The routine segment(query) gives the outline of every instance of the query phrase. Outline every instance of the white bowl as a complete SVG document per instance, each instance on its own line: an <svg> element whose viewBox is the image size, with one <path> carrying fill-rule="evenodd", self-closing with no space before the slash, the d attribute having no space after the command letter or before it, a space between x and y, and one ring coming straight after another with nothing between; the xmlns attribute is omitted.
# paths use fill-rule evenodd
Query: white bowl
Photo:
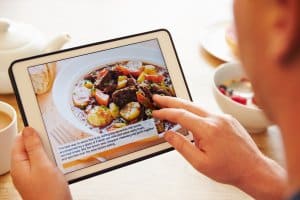
<svg viewBox="0 0 300 200"><path fill-rule="evenodd" d="M228 97L223 94L219 91L218 86L229 80L238 79L246 76L242 68L241 64L235 63L227 63L223 64L216 69L213 79L213 92L216 100L219 106L223 112L231 115L237 119L249 132L254 133L263 132L266 128L272 124L267 118L262 109L255 107L250 107L236 102L232 100Z"/></svg>

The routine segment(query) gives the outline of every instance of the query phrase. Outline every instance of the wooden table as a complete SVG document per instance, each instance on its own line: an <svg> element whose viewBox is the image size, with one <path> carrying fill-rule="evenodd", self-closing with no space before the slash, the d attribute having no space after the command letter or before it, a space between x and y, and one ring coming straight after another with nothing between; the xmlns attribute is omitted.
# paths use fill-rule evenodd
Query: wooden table
<svg viewBox="0 0 300 200"><path fill-rule="evenodd" d="M35 0L20 1L2 0L0 8L1 17L7 17L15 20L28 22L39 28L49 37L63 31L68 31L74 40L66 46L70 47L91 42L103 40L149 30L164 27L171 31L194 101L213 112L219 113L221 112L215 102L211 90L211 80L214 69L221 62L208 54L201 48L200 41L206 26L217 21L231 18L231 0L220 1L216 0L204 1L193 0L183 1L161 1L157 0L147 1L132 0L122 1L115 0L105 1L92 0L84 1L64 0L66 1L52 0L47 2ZM234 187L217 183L194 170L177 152L174 151L100 176L99 176L74 184L70 186L74 199L109 199L113 200L120 199L179 199L204 199L208 200L221 199L252 199ZM284 165L283 149L280 134L276 127L270 127L266 133L252 135L259 148L267 155ZM12 184L10 174L0 176L0 199L21 199ZM8 102L17 109L14 95L0 95L0 100ZM23 126L19 114L19 131Z"/></svg>

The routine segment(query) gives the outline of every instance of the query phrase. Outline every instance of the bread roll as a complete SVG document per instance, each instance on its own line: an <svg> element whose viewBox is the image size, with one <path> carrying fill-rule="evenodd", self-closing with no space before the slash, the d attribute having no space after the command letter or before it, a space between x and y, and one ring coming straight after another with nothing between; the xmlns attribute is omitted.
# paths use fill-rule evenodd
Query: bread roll
<svg viewBox="0 0 300 200"><path fill-rule="evenodd" d="M36 94L43 94L47 92L51 89L53 82L55 78L56 71L56 67L55 63L49 63L51 64L46 64L37 66L30 69L30 73L33 86Z"/></svg>

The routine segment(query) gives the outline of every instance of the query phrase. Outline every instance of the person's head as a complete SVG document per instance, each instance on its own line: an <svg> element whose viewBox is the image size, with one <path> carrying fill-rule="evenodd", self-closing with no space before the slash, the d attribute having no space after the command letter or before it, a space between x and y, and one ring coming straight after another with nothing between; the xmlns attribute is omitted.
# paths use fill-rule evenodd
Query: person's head
<svg viewBox="0 0 300 200"><path fill-rule="evenodd" d="M234 7L235 20L238 39L240 56L245 69L253 85L258 101L266 111L269 116L276 122L278 122L277 116L282 112L286 112L296 106L300 101L300 0L235 0Z"/></svg>

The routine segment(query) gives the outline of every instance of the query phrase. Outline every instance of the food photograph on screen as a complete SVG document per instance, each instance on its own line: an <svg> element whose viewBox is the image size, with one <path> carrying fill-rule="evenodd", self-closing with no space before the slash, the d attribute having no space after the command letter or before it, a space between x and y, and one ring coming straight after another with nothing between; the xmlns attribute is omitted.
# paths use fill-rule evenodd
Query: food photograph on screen
<svg viewBox="0 0 300 200"><path fill-rule="evenodd" d="M157 39L147 41L114 48L44 64L30 67L28 69L44 124L57 165L65 174L141 150L164 142L163 133L168 130L174 130L184 132L178 125L152 118L152 111L161 108L152 101L152 95L156 94L170 96L177 96L168 71L167 67Z"/></svg>

